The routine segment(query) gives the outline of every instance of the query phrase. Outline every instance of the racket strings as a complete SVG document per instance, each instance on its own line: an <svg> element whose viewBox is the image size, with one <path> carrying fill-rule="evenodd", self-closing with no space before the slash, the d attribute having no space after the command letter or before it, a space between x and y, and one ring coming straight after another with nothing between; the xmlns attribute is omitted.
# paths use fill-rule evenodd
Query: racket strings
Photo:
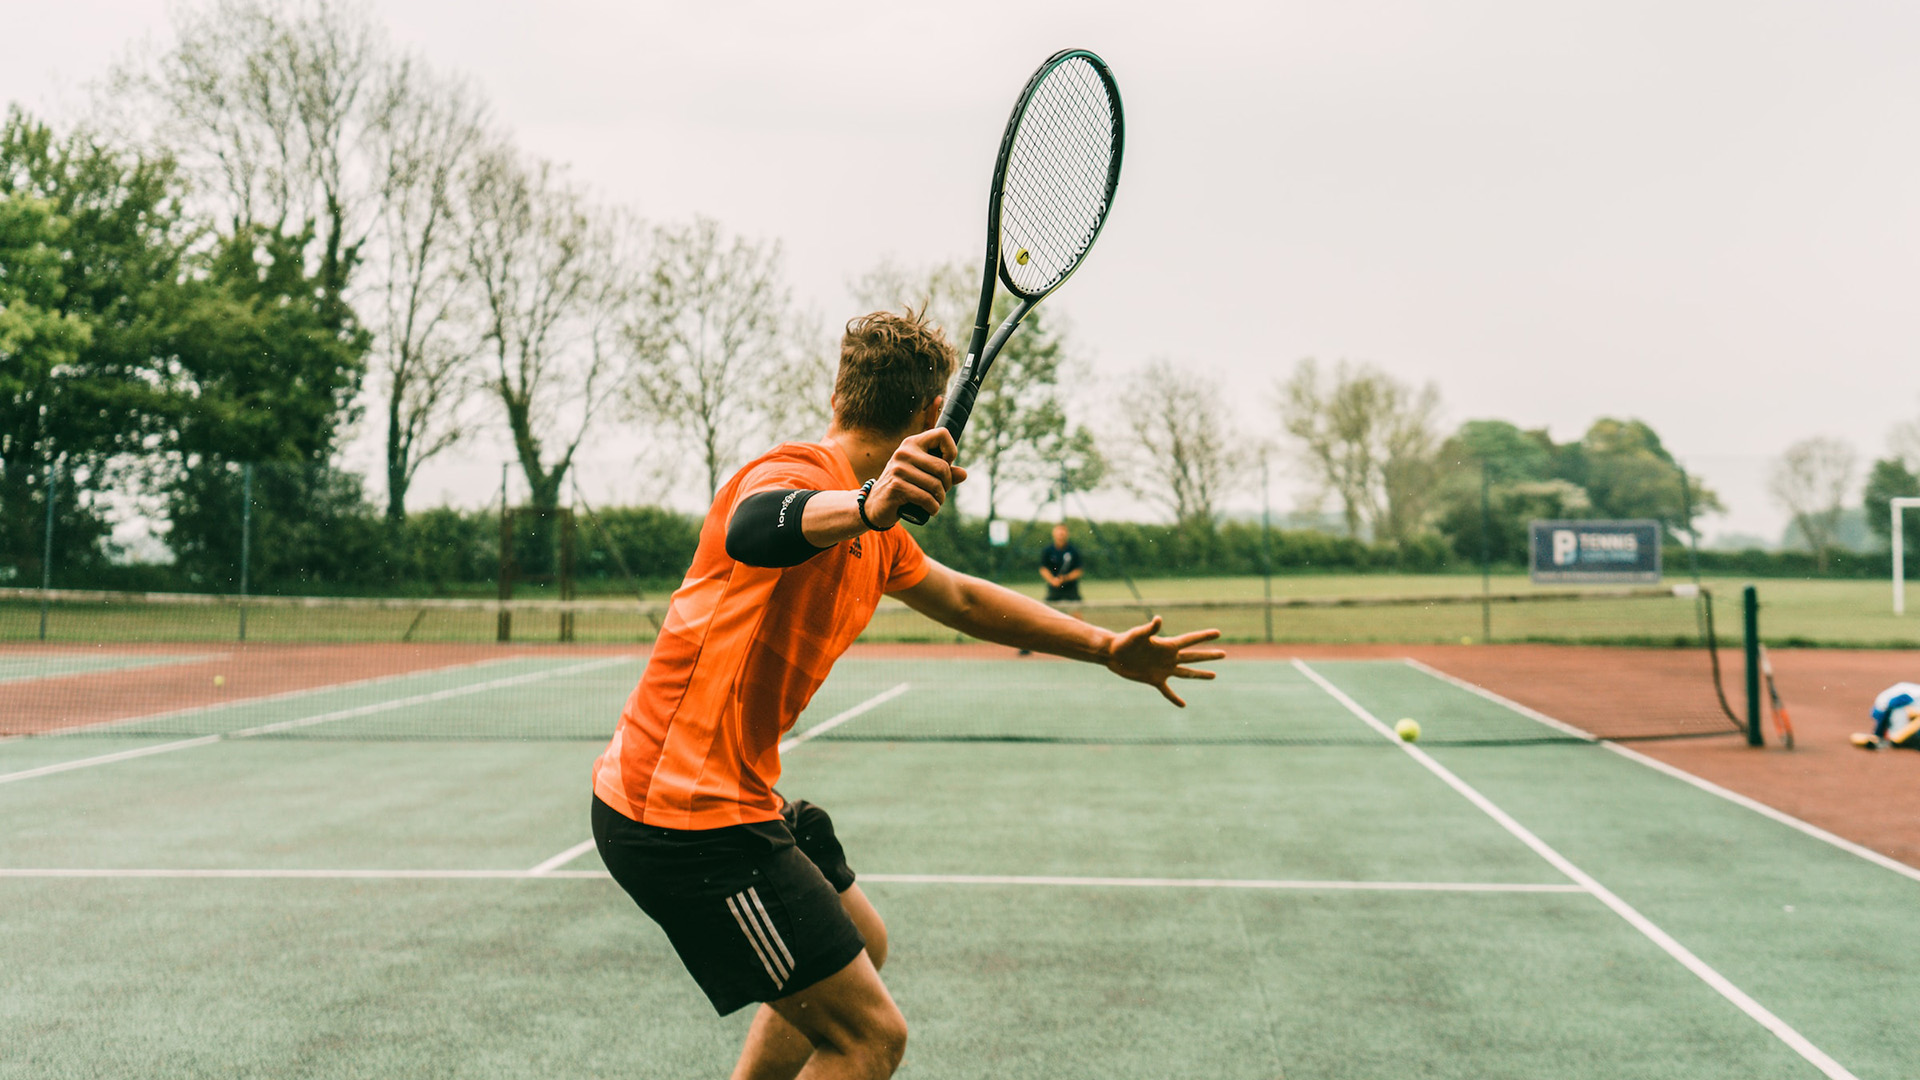
<svg viewBox="0 0 1920 1080"><path fill-rule="evenodd" d="M1011 231L1026 236L1031 272L1016 277L1032 279L1042 288L1063 276L1083 254L1104 213L1111 160L1112 119L1104 85L1085 64L1059 69L1027 109L1010 166L1008 189L1032 197L1013 200L1014 206L1004 209ZM1039 265L1031 258L1038 246Z"/></svg>
<svg viewBox="0 0 1920 1080"><path fill-rule="evenodd" d="M1090 247L1108 209L1113 178L1116 109L1106 83L1090 63L1076 59L1053 69L1036 89L1022 117L1007 163L1001 203L1001 261L1012 286L1029 295L1041 294L1069 274Z"/></svg>

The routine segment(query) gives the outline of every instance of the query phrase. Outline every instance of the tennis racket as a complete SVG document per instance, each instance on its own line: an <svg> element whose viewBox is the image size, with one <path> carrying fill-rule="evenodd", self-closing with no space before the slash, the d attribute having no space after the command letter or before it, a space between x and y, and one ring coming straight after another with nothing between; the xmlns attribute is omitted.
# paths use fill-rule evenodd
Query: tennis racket
<svg viewBox="0 0 1920 1080"><path fill-rule="evenodd" d="M1065 281L1086 258L1107 219L1120 176L1124 139L1122 101L1109 68L1096 54L1072 48L1052 55L1029 79L1014 106L998 149L989 197L987 240L981 295L965 359L949 388L939 422L959 442L983 381L1003 346L1031 310ZM988 337L997 279L1021 302ZM911 503L901 508L901 516L916 525L927 522L929 514Z"/></svg>
<svg viewBox="0 0 1920 1080"><path fill-rule="evenodd" d="M1770 699L1777 736L1785 749L1794 749L1794 734L1787 708L1776 687L1774 671L1769 654L1765 647L1761 646L1759 651L1762 673Z"/></svg>

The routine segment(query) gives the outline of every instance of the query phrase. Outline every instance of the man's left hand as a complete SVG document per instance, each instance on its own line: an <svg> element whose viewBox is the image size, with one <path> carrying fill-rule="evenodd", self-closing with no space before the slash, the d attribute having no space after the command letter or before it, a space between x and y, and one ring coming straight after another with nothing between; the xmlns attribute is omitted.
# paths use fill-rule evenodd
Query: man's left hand
<svg viewBox="0 0 1920 1080"><path fill-rule="evenodd" d="M1169 687L1170 678L1211 679L1216 677L1215 671L1185 666L1194 663L1223 659L1226 654L1220 649L1195 649L1191 647L1220 637L1218 629L1201 630L1170 638L1155 636L1163 621L1157 615L1150 622L1134 627L1115 638L1110 646L1106 666L1120 677L1154 686L1169 702L1185 708L1185 701Z"/></svg>

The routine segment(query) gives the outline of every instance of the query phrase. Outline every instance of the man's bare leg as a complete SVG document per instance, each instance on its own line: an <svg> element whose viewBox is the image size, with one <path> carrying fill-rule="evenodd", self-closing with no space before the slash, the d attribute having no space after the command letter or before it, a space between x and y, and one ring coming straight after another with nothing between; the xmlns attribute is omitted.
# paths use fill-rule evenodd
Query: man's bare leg
<svg viewBox="0 0 1920 1080"><path fill-rule="evenodd" d="M772 1005L762 1004L756 1012L732 1080L795 1080L814 1053L815 1043ZM877 911L856 883L840 895L843 906L867 943L866 957L875 973L885 963L887 949L887 930ZM834 978L858 965L857 961ZM831 977L810 990L832 981ZM887 996L883 985L880 994ZM904 1037L904 1021L900 1029Z"/></svg>

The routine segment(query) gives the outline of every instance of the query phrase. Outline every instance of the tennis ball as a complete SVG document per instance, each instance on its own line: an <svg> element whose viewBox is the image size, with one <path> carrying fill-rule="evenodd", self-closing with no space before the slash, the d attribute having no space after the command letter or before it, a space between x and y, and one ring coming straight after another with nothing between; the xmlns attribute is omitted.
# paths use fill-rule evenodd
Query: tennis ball
<svg viewBox="0 0 1920 1080"><path fill-rule="evenodd" d="M224 685L225 681L224 675L215 675L212 680L214 686L219 687Z"/></svg>
<svg viewBox="0 0 1920 1080"><path fill-rule="evenodd" d="M1473 637L1469 635L1461 636L1460 643L1463 645L1472 645L1474 641Z"/></svg>
<svg viewBox="0 0 1920 1080"><path fill-rule="evenodd" d="M1028 250L1023 248L1017 251L1015 257L1015 261L1020 265L1026 265L1029 261L1029 254Z"/></svg>
<svg viewBox="0 0 1920 1080"><path fill-rule="evenodd" d="M1396 723L1394 729L1396 733L1403 741L1414 742L1418 740L1421 734L1420 724L1412 718L1403 718Z"/></svg>

